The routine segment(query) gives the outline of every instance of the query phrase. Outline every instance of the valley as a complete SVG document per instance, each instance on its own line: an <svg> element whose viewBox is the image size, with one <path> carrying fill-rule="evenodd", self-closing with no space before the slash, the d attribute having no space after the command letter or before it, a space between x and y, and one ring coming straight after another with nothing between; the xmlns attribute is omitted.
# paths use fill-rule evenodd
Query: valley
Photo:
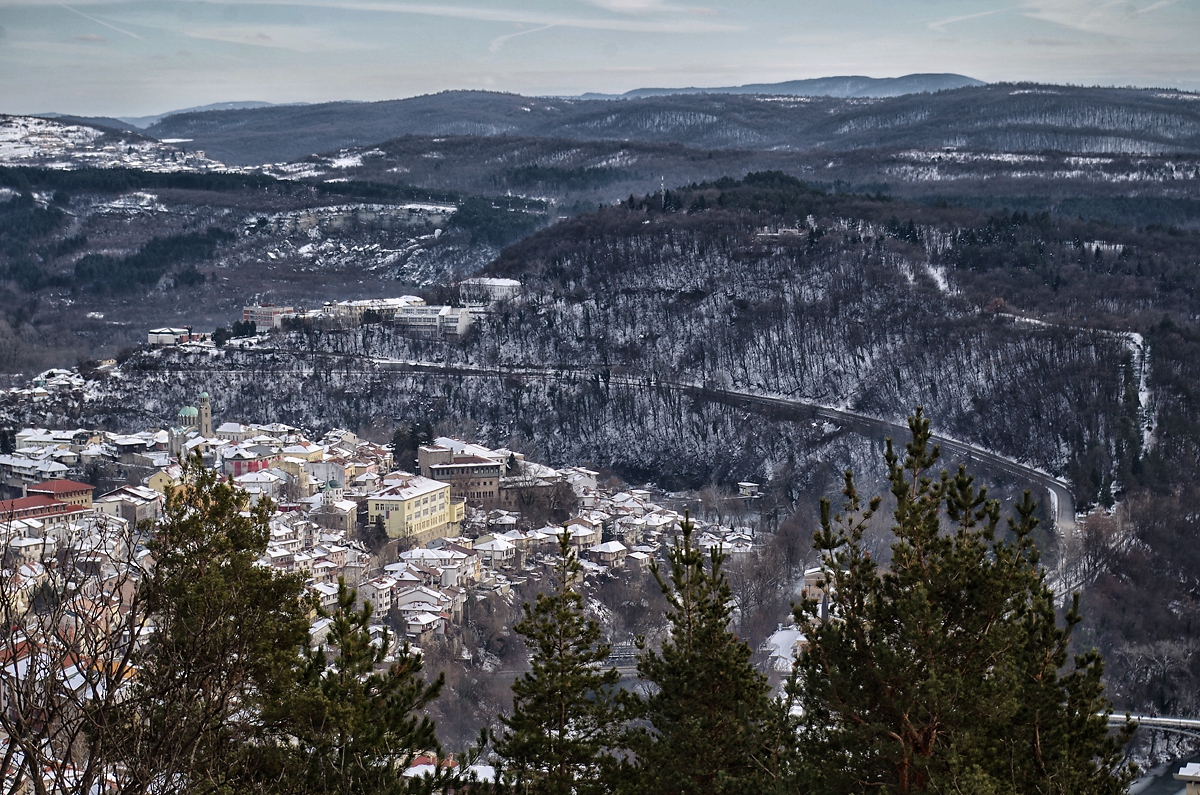
<svg viewBox="0 0 1200 795"><path fill-rule="evenodd" d="M966 461L1007 508L1036 485L1039 546L1059 588L1081 589L1085 618L1078 637L1106 653L1110 691L1121 707L1181 716L1195 710L1200 661L1188 638L1198 612L1194 513L1200 442L1194 395L1200 394L1200 105L1183 92L995 84L889 97L680 94L601 101L458 91L385 103L264 107L168 115L141 133L11 116L0 128L0 269L4 276L0 368L17 388L46 368L78 366L79 384L32 401L23 388L0 394L0 416L9 427L167 428L201 388L221 415L288 424L317 435L341 427L383 443L399 428L423 427L517 452L555 467L590 467L625 483L690 494L761 483L761 515L811 524L820 497L835 496L846 468L861 473L864 492L887 489L878 467L884 436L896 437L916 405L933 418L947 466ZM146 332L159 325L208 332L241 319L244 306L273 303L311 310L333 301L410 295L434 305L473 305L471 330L457 339L431 339L389 322L300 322L220 344L147 347ZM476 275L517 280L517 294L482 305L459 287ZM872 550L886 559L888 531L877 527Z"/></svg>

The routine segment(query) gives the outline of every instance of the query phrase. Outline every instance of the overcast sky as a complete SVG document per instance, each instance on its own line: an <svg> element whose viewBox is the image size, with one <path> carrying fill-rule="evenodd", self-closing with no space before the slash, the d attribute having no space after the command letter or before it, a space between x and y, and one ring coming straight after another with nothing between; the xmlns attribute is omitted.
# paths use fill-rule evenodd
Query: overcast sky
<svg viewBox="0 0 1200 795"><path fill-rule="evenodd" d="M246 2L200 2L172 0L86 1L0 0L0 113L60 112L116 116L145 115L221 101L313 102L338 99L381 100L462 88L563 95L592 91L617 92L644 86L713 86L848 74L882 77L917 72L956 72L988 81L1029 80L1079 84L1165 86L1200 90L1200 0L1027 0L1020 2L913 0L719 0L698 5L662 0L333 0Z"/></svg>

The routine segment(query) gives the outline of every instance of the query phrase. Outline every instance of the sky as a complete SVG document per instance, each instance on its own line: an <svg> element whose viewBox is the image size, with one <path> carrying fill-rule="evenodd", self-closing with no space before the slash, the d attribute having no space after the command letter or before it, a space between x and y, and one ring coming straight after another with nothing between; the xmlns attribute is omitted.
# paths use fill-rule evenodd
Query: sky
<svg viewBox="0 0 1200 795"><path fill-rule="evenodd" d="M954 72L985 80L1200 89L1200 0L961 0L722 0L700 4L655 0L272 0L261 2L201 2L197 0L0 0L0 113L66 113L135 117L223 101L307 102L393 99L454 89L486 89L533 95L573 95L585 92L618 93L638 87L719 86L851 74L886 77L918 72Z"/></svg>

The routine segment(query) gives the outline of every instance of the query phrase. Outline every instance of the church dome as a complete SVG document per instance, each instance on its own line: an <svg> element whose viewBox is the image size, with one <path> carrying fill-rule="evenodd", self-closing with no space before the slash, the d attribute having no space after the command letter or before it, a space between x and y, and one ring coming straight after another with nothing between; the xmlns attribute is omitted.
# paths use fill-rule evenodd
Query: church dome
<svg viewBox="0 0 1200 795"><path fill-rule="evenodd" d="M199 395L200 400L201 399L207 399L211 397L207 391L202 391Z"/></svg>
<svg viewBox="0 0 1200 795"><path fill-rule="evenodd" d="M191 406L187 406L181 409L178 416L182 418L187 417L198 417L199 412L197 408Z"/></svg>

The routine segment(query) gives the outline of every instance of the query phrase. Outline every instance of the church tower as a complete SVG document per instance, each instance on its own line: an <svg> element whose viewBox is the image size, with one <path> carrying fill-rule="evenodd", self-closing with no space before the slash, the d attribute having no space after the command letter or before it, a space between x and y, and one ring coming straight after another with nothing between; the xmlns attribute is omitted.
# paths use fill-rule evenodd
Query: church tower
<svg viewBox="0 0 1200 795"><path fill-rule="evenodd" d="M205 438L213 438L212 414L209 394L205 391L200 393L198 400L198 430L201 436Z"/></svg>

